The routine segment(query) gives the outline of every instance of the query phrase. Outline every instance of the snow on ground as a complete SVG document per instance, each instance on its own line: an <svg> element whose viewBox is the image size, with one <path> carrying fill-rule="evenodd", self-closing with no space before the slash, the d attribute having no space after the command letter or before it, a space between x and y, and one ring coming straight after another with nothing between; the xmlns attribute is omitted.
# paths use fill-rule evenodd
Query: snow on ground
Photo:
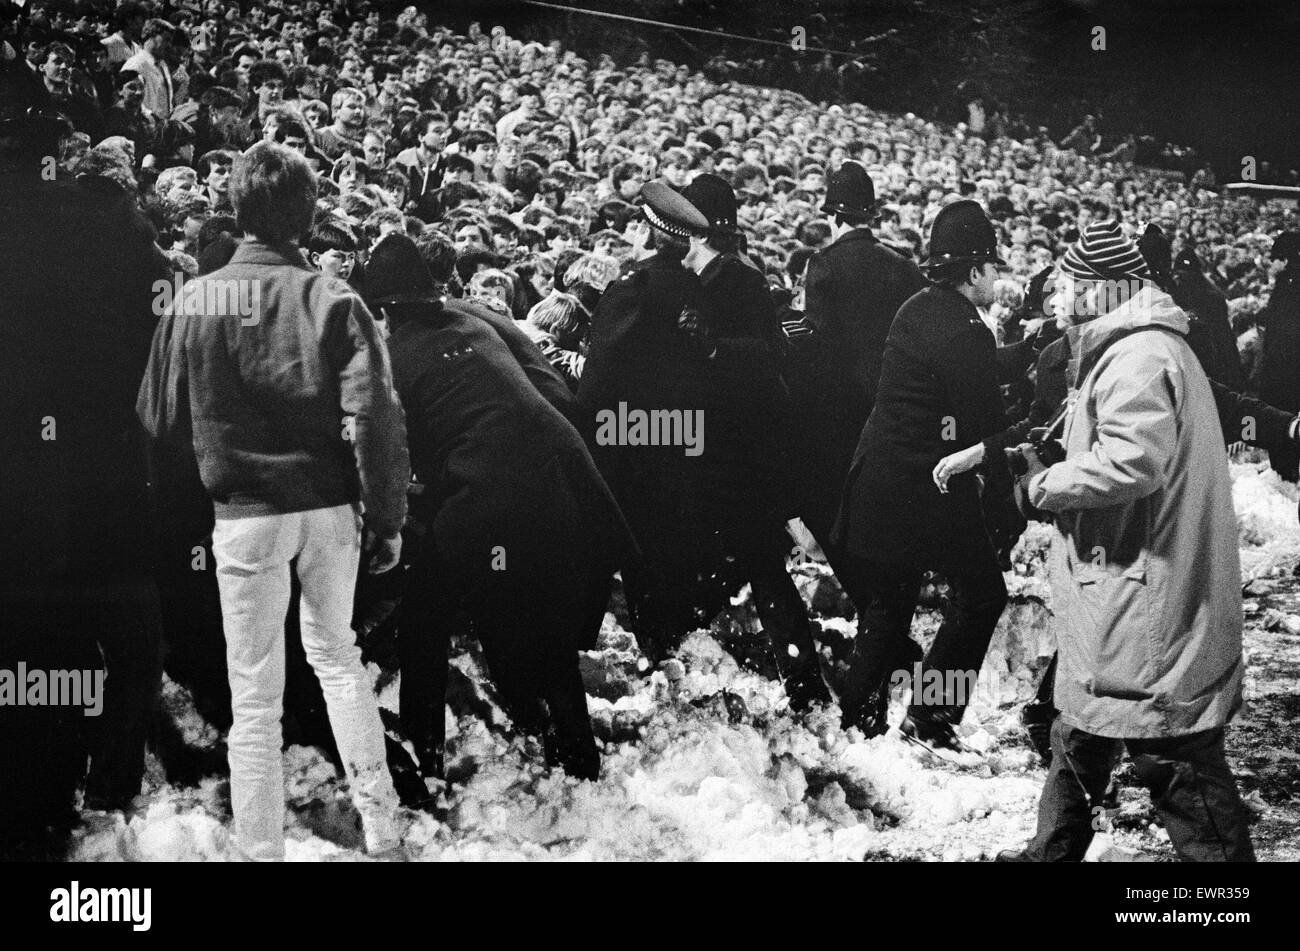
<svg viewBox="0 0 1300 951"><path fill-rule="evenodd" d="M478 701L448 714L448 787L441 789L435 815L414 814L405 844L418 860L979 860L1024 842L1032 833L1043 773L1016 716L1051 652L1043 558L1050 533L1034 525L1023 539L1008 581L1014 599L1000 625L963 727L968 744L987 753L958 764L937 761L891 734L870 740L840 729L835 709L792 717L780 685L735 660L755 622L744 604L686 640L678 656L647 676L633 638L608 614L598 647L582 660L593 720L604 747L603 775L597 783L579 783L547 770L537 742L512 737L487 688L476 687ZM1300 584L1290 573L1300 551L1295 489L1258 464L1233 465L1247 592L1248 695L1253 706L1230 734L1230 749L1249 803L1261 817L1255 831L1261 858L1295 858L1300 844L1300 758L1295 754L1300 670ZM215 776L192 788L170 787L152 762L148 785L133 816L89 812L67 855L76 860L226 860L230 855L228 782ZM331 763L316 749L294 746L285 751L291 860L364 860L355 815ZM1144 791L1125 787L1110 833L1098 836L1089 857L1109 861L1167 860L1173 856ZM845 602L823 567L808 563L797 568L799 583L815 612L828 665L836 670L854 630ZM167 683L166 700L190 744L211 748L220 738L200 719L180 687ZM937 613L929 607L920 613L914 634L927 644L937 625ZM472 683L482 677L472 650L453 661ZM381 690L381 704L395 706L395 683ZM903 697L894 697L893 720L901 718Z"/></svg>

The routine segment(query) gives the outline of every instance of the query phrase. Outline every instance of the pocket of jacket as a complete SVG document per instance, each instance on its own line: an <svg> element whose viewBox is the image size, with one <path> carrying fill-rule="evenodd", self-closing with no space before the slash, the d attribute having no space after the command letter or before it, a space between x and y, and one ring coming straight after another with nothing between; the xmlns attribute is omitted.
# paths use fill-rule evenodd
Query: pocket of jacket
<svg viewBox="0 0 1300 951"><path fill-rule="evenodd" d="M1070 570L1074 580L1079 586L1099 584L1111 579L1120 578L1135 581L1141 584L1146 584L1149 555L1144 551L1136 560L1127 565L1108 564L1104 561L1086 561L1072 565Z"/></svg>

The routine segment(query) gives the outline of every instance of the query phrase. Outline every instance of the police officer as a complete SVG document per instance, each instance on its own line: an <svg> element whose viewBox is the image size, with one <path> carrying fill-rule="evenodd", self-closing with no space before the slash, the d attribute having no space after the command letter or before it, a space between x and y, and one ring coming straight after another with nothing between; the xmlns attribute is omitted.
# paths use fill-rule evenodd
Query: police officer
<svg viewBox="0 0 1300 951"><path fill-rule="evenodd" d="M956 730L969 698L962 695L963 681L949 673L978 671L994 628L1006 602L1006 589L982 516L977 471L991 478L990 492L1010 480L1003 452L989 452L983 466L953 478L941 494L931 476L936 463L951 451L994 436L1005 428L994 339L982 322L976 307L990 305L999 262L994 229L979 204L965 199L946 206L935 219L925 269L933 285L910 298L899 311L887 336L876 400L853 461L833 537L845 563L841 581L859 608L859 627L842 704L843 722L873 736L884 731L888 680L892 671L908 665L916 647L908 636L924 571L937 569L947 578L952 607L925 659L920 681L944 687L939 704L914 681L913 702L901 727L906 734L935 745L959 747Z"/></svg>
<svg viewBox="0 0 1300 951"><path fill-rule="evenodd" d="M708 615L726 605L724 598L748 581L756 607L793 706L800 708L830 697L821 674L806 608L784 564L790 540L784 526L794 509L780 436L790 409L782 371L784 340L776 308L763 275L740 256L735 191L717 175L703 174L692 180L681 192L708 220L708 230L691 236L683 264L698 276L700 294L678 325L697 340L697 357L704 356L701 376L708 392L708 449L696 463L699 475L693 481L706 509L701 527L709 532L705 566L726 587L713 590Z"/></svg>
<svg viewBox="0 0 1300 951"><path fill-rule="evenodd" d="M649 183L643 190L646 217L656 230L656 253L607 290L593 319L593 337L578 397L592 415L625 404L631 409L698 412L704 423L700 451L689 456L680 446L594 446L594 453L638 537L645 560L640 570L625 572L630 608L643 651L654 661L676 645L684 633L707 622L726 602L726 595L747 581L752 585L755 603L793 706L828 699L803 602L785 568L785 502L778 487L775 435L779 414L784 412L777 315L762 275L737 257L736 197L730 186L714 175L700 175L678 194L662 183Z"/></svg>
<svg viewBox="0 0 1300 951"><path fill-rule="evenodd" d="M426 776L440 774L448 641L455 616L463 610L472 620L493 680L519 730L543 735L549 763L563 765L570 776L596 779L599 765L576 654L593 648L608 601L610 577L636 549L619 510L577 431L535 385L505 339L473 312L443 303L412 240L393 234L375 246L368 269L366 296L371 306L393 322L389 340L394 382L404 408L413 469L425 485L411 512L428 528L410 571L411 578L398 619L398 649L402 668L401 719Z"/></svg>
<svg viewBox="0 0 1300 951"><path fill-rule="evenodd" d="M800 462L799 515L821 545L834 569L838 562L830 544L830 534L855 449L875 399L887 334L897 311L907 299L927 285L915 263L879 243L870 227L877 217L874 185L862 164L848 160L831 176L823 209L831 217L832 243L809 259L803 324L814 332L801 342L803 371L795 382L797 423L792 433Z"/></svg>
<svg viewBox="0 0 1300 951"><path fill-rule="evenodd" d="M646 217L656 223L651 235L654 253L633 263L605 292L594 311L588 355L578 392L582 429L602 475L614 493L639 544L642 556L638 563L624 565L622 574L631 622L641 649L654 664L677 634L698 622L691 605L694 580L693 526L698 524L699 500L690 490L683 447L645 445L629 447L597 439L597 416L604 411L696 408L700 400L695 348L690 338L677 330L677 321L694 293L695 277L682 266L690 232L707 227L707 221L691 204L670 189L661 193L652 183L644 188L645 197L653 197L661 213L654 219L647 203Z"/></svg>

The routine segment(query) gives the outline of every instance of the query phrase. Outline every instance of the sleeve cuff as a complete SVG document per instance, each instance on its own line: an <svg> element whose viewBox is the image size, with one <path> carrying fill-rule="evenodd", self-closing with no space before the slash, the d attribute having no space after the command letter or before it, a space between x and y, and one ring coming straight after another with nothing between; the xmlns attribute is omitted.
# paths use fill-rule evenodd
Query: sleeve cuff
<svg viewBox="0 0 1300 951"><path fill-rule="evenodd" d="M1043 503L1048 494L1044 484L1046 476L1050 473L1050 468L1029 478L1026 485L1027 496L1032 504L1037 508L1044 508Z"/></svg>

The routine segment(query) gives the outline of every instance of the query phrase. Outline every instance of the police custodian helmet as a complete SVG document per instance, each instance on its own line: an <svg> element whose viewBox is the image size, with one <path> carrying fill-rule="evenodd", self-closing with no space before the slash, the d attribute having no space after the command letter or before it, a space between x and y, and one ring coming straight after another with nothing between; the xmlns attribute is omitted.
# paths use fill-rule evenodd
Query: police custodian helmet
<svg viewBox="0 0 1300 951"><path fill-rule="evenodd" d="M996 232L993 225L977 201L964 199L945 206L936 216L931 230L929 252L921 267L932 268L952 264L974 264L986 262L1004 265L998 253Z"/></svg>

